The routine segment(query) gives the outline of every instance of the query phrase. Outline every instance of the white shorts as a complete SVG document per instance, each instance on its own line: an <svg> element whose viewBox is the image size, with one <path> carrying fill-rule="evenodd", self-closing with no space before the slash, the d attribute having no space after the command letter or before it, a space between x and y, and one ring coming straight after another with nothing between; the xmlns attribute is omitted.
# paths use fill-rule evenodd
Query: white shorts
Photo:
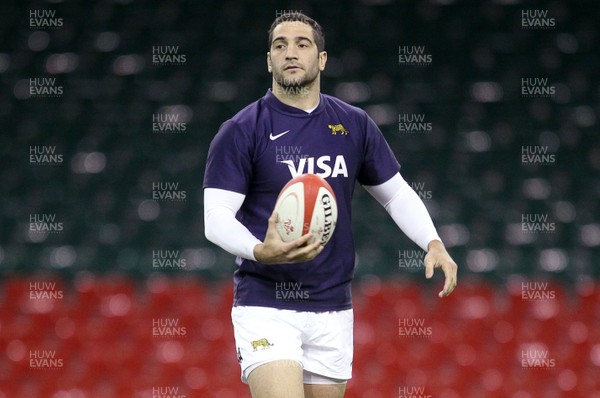
<svg viewBox="0 0 600 398"><path fill-rule="evenodd" d="M241 378L243 383L248 383L248 375L259 366L268 362L285 359L297 361L304 369L304 384L337 384L344 383L351 378L353 355L353 310L318 312L307 312L252 306L232 307L232 318L238 358L241 368Z"/></svg>

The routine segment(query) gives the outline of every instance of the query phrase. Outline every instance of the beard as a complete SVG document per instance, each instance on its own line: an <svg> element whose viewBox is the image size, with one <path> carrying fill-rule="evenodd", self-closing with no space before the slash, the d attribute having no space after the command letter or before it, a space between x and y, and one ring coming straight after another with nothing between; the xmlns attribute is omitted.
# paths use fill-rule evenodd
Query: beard
<svg viewBox="0 0 600 398"><path fill-rule="evenodd" d="M301 89L305 89L311 87L314 83L317 78L319 73L318 68L314 68L317 70L309 71L305 71L304 76L292 77L284 77L283 73L273 70L273 78L277 85L285 89L292 89L297 91Z"/></svg>

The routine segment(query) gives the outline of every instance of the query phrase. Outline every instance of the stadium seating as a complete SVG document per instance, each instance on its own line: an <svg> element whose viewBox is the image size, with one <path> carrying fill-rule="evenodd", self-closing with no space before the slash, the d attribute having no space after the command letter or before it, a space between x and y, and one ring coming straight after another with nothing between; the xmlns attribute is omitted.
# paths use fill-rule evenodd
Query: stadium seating
<svg viewBox="0 0 600 398"><path fill-rule="evenodd" d="M0 394L1 398L118 397L153 397L153 389L170 388L187 397L249 397L248 388L240 382L230 316L232 287L230 282L206 283L203 279L155 276L148 279L145 285L121 275L94 277L87 275L72 282L55 285L55 291L63 292L63 299L48 300L32 299L30 282L24 278L12 278L2 281L0 307L0 353ZM581 311L600 311L599 285L587 285L583 301L568 294L558 285L553 286L556 298L552 300L522 300L491 284L466 280L450 298L439 300L431 287L416 286L408 280L382 281L373 276L355 284L355 344L354 375L348 386L347 398L402 396L401 392L421 388L423 396L496 397L592 397L600 395L600 320L582 322ZM168 319L186 329L184 334L163 336L155 333L153 321ZM43 365L37 368L29 362L32 351L54 353L54 357L62 359L60 366ZM522 365L524 351L547 357L547 362ZM548 304L556 310L539 310L537 316L531 315Z"/></svg>

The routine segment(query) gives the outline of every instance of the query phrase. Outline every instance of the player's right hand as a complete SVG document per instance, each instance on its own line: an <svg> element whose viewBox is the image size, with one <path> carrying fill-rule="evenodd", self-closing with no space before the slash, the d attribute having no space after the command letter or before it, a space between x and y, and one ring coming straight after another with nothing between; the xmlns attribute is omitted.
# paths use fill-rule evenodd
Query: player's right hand
<svg viewBox="0 0 600 398"><path fill-rule="evenodd" d="M274 210L268 221L268 227L265 238L263 243L259 244L254 247L254 255L257 261L266 264L296 263L309 261L315 258L324 248L318 238L314 243L309 243L313 236L310 232L291 242L284 242L279 235L276 229L276 224L278 221L278 215Z"/></svg>

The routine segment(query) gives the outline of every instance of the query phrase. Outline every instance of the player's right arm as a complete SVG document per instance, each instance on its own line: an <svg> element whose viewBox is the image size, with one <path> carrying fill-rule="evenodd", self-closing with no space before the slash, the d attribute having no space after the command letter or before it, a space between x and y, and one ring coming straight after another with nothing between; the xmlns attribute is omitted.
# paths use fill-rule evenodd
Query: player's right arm
<svg viewBox="0 0 600 398"><path fill-rule="evenodd" d="M204 211L205 233L206 238L230 253L237 256L266 264L276 264L302 262L311 260L324 249L318 240L312 244L308 244L312 234L307 234L291 242L284 243L276 230L277 214L273 213L268 221L268 228L263 243L257 238L235 217L237 212L244 202L245 195L232 191L214 188L204 188Z"/></svg>
<svg viewBox="0 0 600 398"><path fill-rule="evenodd" d="M306 235L292 242L283 242L275 228L276 218L270 217L265 239L262 241L252 234L235 216L243 204L253 179L253 163L256 140L253 126L245 126L243 121L235 121L230 119L221 125L219 131L211 143L207 157L204 182L204 210L205 232L206 238L235 256L267 264L289 263L307 261L313 258L322 250L315 245L308 245L311 235Z"/></svg>

